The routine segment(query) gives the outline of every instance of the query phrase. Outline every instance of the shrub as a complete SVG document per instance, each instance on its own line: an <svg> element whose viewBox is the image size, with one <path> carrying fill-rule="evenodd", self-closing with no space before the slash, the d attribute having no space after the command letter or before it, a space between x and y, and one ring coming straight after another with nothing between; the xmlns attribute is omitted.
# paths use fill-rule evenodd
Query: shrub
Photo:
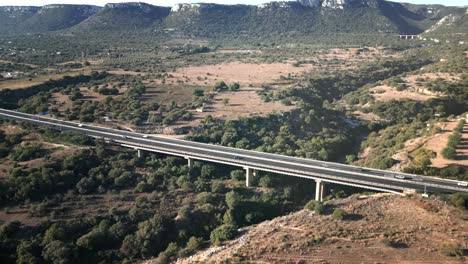
<svg viewBox="0 0 468 264"><path fill-rule="evenodd" d="M193 95L198 97L203 96L204 96L204 90L200 89L196 89L193 91Z"/></svg>
<svg viewBox="0 0 468 264"><path fill-rule="evenodd" d="M230 85L229 88L230 91L238 91L240 89L240 85L238 83L234 83Z"/></svg>
<svg viewBox="0 0 468 264"><path fill-rule="evenodd" d="M444 242L441 246L440 250L442 254L446 255L447 256L455 257L459 258L463 257L464 253L463 247L459 244L455 242Z"/></svg>
<svg viewBox="0 0 468 264"><path fill-rule="evenodd" d="M386 238L382 239L381 241L384 245L389 247L393 247L394 244L393 243L390 239Z"/></svg>
<svg viewBox="0 0 468 264"><path fill-rule="evenodd" d="M314 210L317 203L318 202L314 200L310 200L304 207L304 209L311 211L313 211Z"/></svg>
<svg viewBox="0 0 468 264"><path fill-rule="evenodd" d="M242 181L245 180L245 172L242 170L235 170L231 171L230 175L232 180Z"/></svg>
<svg viewBox="0 0 468 264"><path fill-rule="evenodd" d="M462 193L456 193L451 195L450 194L449 199L450 203L458 208L463 209L468 209L468 194Z"/></svg>
<svg viewBox="0 0 468 264"><path fill-rule="evenodd" d="M323 204L321 202L317 202L317 203L314 210L316 214L320 215L321 214L322 214L325 208Z"/></svg>
<svg viewBox="0 0 468 264"><path fill-rule="evenodd" d="M211 242L215 244L219 244L223 241L229 240L233 238L237 235L237 229L232 225L225 224L220 226L211 232L210 237Z"/></svg>
<svg viewBox="0 0 468 264"><path fill-rule="evenodd" d="M272 179L268 176L264 176L260 178L259 183L258 183L260 187L269 188L267 187L272 187L273 183L272 185Z"/></svg>
<svg viewBox="0 0 468 264"><path fill-rule="evenodd" d="M336 208L333 213L332 215L334 219L343 220L346 216L347 214L345 210L340 208Z"/></svg>
<svg viewBox="0 0 468 264"><path fill-rule="evenodd" d="M452 160L456 158L456 149L452 147L447 147L443 149L441 153L444 158Z"/></svg>
<svg viewBox="0 0 468 264"><path fill-rule="evenodd" d="M304 207L304 209L311 211L313 211L317 214L322 214L324 209L324 205L320 202L315 200L310 200Z"/></svg>
<svg viewBox="0 0 468 264"><path fill-rule="evenodd" d="M190 238L187 243L186 248L191 252L198 250L201 246L203 239L201 238L194 237L190 237Z"/></svg>
<svg viewBox="0 0 468 264"><path fill-rule="evenodd" d="M214 87L215 92L216 91L220 90L224 90L228 88L227 84L223 81L219 81L221 82L216 83Z"/></svg>

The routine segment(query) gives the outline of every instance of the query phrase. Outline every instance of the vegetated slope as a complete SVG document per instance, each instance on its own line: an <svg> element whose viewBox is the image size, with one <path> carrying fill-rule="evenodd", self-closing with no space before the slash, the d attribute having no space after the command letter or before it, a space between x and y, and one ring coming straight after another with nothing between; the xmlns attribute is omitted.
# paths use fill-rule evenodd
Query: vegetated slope
<svg viewBox="0 0 468 264"><path fill-rule="evenodd" d="M35 32L43 32L54 31L68 28L77 24L98 12L101 7L88 5L47 5L43 7L31 17L25 20L19 26L19 30L26 33Z"/></svg>
<svg viewBox="0 0 468 264"><path fill-rule="evenodd" d="M273 2L256 6L250 5L190 4L178 4L171 8L155 6L143 3L130 3L108 4L98 12L98 7L65 5L54 5L46 6L41 9L25 7L19 8L0 8L0 21L5 21L6 29L1 29L0 33L19 33L52 31L69 28L71 33L86 34L90 33L109 34L135 32L148 33L148 29L156 30L156 34L173 33L168 36L221 37L278 37L313 36L317 34L351 33L362 34L391 33L418 34L426 30L447 15L461 15L461 8L438 6L423 6L395 3L382 0L345 0L341 1L323 0L300 0L289 2Z"/></svg>
<svg viewBox="0 0 468 264"><path fill-rule="evenodd" d="M409 10L402 4L380 0L348 1L337 2L325 0L321 1L279 2L273 2L257 6L249 6L241 5L231 6L212 4L179 4L172 8L171 13L164 22L165 30L172 32L181 32L190 35L208 37L237 34L252 36L276 35L279 33L291 35L299 35L331 33L394 33L417 34L422 32L436 22L432 13L416 12Z"/></svg>
<svg viewBox="0 0 468 264"><path fill-rule="evenodd" d="M413 20L413 23L415 23L421 28L429 29L429 28L442 19L446 16L451 15L460 15L466 12L464 8L439 5L424 5L420 4L416 5L414 4L402 3L401 5L408 10L414 14L424 17L426 19L422 19Z"/></svg>
<svg viewBox="0 0 468 264"><path fill-rule="evenodd" d="M33 7L11 6L0 7L0 34L15 33L20 33L18 29L18 25L19 25L24 21L31 17L40 10L40 7Z"/></svg>
<svg viewBox="0 0 468 264"><path fill-rule="evenodd" d="M119 3L115 4L107 4L96 14L75 27L71 28L72 32L80 33L97 32L104 34L108 32L122 31L123 32L131 30L132 31L139 31L148 27L157 21L163 18L169 14L170 8L155 6L144 3Z"/></svg>
<svg viewBox="0 0 468 264"><path fill-rule="evenodd" d="M441 19L434 25L429 28L425 33L429 35L448 34L460 34L458 33L466 34L468 27L468 9L465 9L465 12L461 14L449 14L445 16Z"/></svg>
<svg viewBox="0 0 468 264"><path fill-rule="evenodd" d="M318 215L306 210L264 222L251 228L239 238L220 247L212 247L177 263L217 263L226 262L233 263L247 261L273 263L362 263L362 261L388 263L415 262L444 262L456 259L449 254L461 254L466 246L468 225L461 218L462 212L435 200L422 200L418 198L405 198L392 195L380 194L372 196L353 196L349 198L330 202L325 215ZM342 220L332 215L334 208L342 208L348 213Z"/></svg>

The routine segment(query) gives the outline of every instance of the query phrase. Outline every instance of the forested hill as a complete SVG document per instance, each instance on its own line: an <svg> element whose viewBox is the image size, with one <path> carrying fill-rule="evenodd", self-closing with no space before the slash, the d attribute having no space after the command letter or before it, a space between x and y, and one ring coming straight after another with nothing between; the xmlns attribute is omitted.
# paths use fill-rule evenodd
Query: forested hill
<svg viewBox="0 0 468 264"><path fill-rule="evenodd" d="M83 21L87 18L95 14L99 11L100 7L88 5L48 5L41 7L26 7L8 6L0 7L0 34L31 33L56 31L69 28Z"/></svg>
<svg viewBox="0 0 468 264"><path fill-rule="evenodd" d="M172 7L160 7L142 3L131 3L109 4L103 7L79 5L52 5L41 7L0 7L0 34L16 34L56 32L71 34L111 34L131 32L140 32L162 36L191 36L200 37L239 36L274 36L280 34L284 36L309 35L328 33L354 33L365 34L386 33L419 34L429 29L446 16L460 16L465 12L465 8L448 7L437 5L415 5L403 4L381 0L298 0L287 2L272 2L255 6L251 5L187 4L178 4Z"/></svg>

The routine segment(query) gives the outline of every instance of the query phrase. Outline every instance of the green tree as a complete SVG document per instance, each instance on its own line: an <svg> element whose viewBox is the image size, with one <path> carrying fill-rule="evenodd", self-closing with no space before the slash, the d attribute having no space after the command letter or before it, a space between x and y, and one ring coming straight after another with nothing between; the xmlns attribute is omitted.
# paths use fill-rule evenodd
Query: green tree
<svg viewBox="0 0 468 264"><path fill-rule="evenodd" d="M210 241L214 244L219 244L223 241L229 240L233 238L237 235L237 230L234 226L225 224L220 226L211 232L210 237Z"/></svg>
<svg viewBox="0 0 468 264"><path fill-rule="evenodd" d="M213 89L214 91L225 90L228 88L227 84L223 81L218 81L220 82L216 83Z"/></svg>
<svg viewBox="0 0 468 264"><path fill-rule="evenodd" d="M240 194L239 194L233 190L226 194L225 199L226 203L230 209L233 209L240 204L241 200L241 198Z"/></svg>

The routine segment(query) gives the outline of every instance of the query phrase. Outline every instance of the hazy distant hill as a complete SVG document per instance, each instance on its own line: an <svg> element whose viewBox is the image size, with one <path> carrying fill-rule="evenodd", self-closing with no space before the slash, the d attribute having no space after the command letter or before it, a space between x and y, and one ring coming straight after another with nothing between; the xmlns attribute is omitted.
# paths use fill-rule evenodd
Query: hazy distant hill
<svg viewBox="0 0 468 264"><path fill-rule="evenodd" d="M450 16L458 17L463 15L466 9L436 5L419 5L403 4L381 0L300 0L289 2L272 2L256 6L250 5L188 4L177 4L171 8L155 6L143 3L131 3L109 4L102 8L92 6L52 5L41 8L33 7L0 7L0 21L4 26L0 29L0 33L12 33L45 32L63 29L70 33L102 35L129 32L150 32L201 37L224 37L291 36L330 33L355 33L364 34L387 33L419 34L431 28L442 19L450 21ZM458 22L461 30L465 24Z"/></svg>
<svg viewBox="0 0 468 264"><path fill-rule="evenodd" d="M38 7L26 7L8 6L0 7L0 33L4 34L7 33L20 33L18 30L18 25L19 25L31 17L38 12L42 8Z"/></svg>
<svg viewBox="0 0 468 264"><path fill-rule="evenodd" d="M468 9L465 9L465 12L456 14L448 14L440 19L437 23L430 27L425 33L432 35L443 34L448 34L467 33L468 25Z"/></svg>
<svg viewBox="0 0 468 264"><path fill-rule="evenodd" d="M81 22L99 11L100 7L87 5L48 5L41 7L0 7L0 22L5 22L5 26L1 26L0 33L30 33L54 31L69 28Z"/></svg>
<svg viewBox="0 0 468 264"><path fill-rule="evenodd" d="M434 18L434 13L451 9L442 6L432 7L432 12L417 12L422 10L410 10L402 4L380 0L301 0L296 2L274 2L257 6L245 6L241 5L233 6L210 4L180 4L173 7L170 14L165 21L165 29L172 31L181 31L186 34L210 37L220 34L240 34L244 33L250 35L282 34L345 33L392 33L415 34L421 33L439 20ZM452 11L459 8L451 8Z"/></svg>
<svg viewBox="0 0 468 264"><path fill-rule="evenodd" d="M131 30L136 31L144 29L150 26L157 21L166 17L170 13L170 8L155 6L143 3L119 3L117 4L107 4L97 13L72 29L72 31L81 32L81 33L89 31L96 32L96 31L104 33L107 31L124 31Z"/></svg>

